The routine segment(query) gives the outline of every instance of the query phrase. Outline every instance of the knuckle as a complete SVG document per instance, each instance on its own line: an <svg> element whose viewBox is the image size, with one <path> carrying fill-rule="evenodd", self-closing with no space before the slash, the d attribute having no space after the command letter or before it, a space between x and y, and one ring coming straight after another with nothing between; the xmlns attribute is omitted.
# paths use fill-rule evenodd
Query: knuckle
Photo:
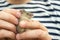
<svg viewBox="0 0 60 40"><path fill-rule="evenodd" d="M0 32L0 37L1 35L4 39L6 37L9 38L15 38L15 33L12 32L7 30L1 29ZM2 36L2 35L3 35L4 36Z"/></svg>

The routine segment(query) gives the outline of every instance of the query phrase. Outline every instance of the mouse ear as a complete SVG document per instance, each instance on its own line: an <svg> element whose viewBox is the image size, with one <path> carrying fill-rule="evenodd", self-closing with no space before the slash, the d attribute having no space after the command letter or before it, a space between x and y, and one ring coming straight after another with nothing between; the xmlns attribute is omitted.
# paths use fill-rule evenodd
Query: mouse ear
<svg viewBox="0 0 60 40"><path fill-rule="evenodd" d="M23 10L20 10L21 14L23 14Z"/></svg>
<svg viewBox="0 0 60 40"><path fill-rule="evenodd" d="M25 13L27 12L23 9L24 10L20 10L21 14Z"/></svg>
<svg viewBox="0 0 60 40"><path fill-rule="evenodd" d="M34 15L32 13L28 13L28 15L32 17Z"/></svg>

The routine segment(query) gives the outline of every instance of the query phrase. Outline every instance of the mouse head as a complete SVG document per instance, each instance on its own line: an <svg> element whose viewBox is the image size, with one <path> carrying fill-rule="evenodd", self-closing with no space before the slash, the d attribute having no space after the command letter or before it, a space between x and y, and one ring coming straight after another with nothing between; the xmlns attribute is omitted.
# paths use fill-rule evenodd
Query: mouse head
<svg viewBox="0 0 60 40"><path fill-rule="evenodd" d="M31 18L33 17L33 14L29 12L24 11L26 10L21 10L22 17L23 16L24 16L30 19Z"/></svg>

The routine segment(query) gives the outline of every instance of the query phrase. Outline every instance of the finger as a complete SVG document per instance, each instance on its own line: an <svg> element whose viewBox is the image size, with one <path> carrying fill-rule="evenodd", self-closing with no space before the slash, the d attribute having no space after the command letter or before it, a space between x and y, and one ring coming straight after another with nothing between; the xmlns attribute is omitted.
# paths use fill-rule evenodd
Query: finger
<svg viewBox="0 0 60 40"><path fill-rule="evenodd" d="M39 22L37 21L32 21L34 20L29 21L23 20L25 21L21 21L19 24L20 27L25 28L31 28L35 29L33 28L40 29L41 29L45 31L48 31L46 27Z"/></svg>
<svg viewBox="0 0 60 40"><path fill-rule="evenodd" d="M5 20L14 24L18 24L18 19L12 15L5 12L0 12L0 19L1 19Z"/></svg>
<svg viewBox="0 0 60 40"><path fill-rule="evenodd" d="M0 38L8 38L15 39L15 34L13 32L2 29L0 31Z"/></svg>
<svg viewBox="0 0 60 40"><path fill-rule="evenodd" d="M41 40L39 39L35 38L37 39L22 39L25 40Z"/></svg>
<svg viewBox="0 0 60 40"><path fill-rule="evenodd" d="M11 14L18 18L20 18L21 14L20 11L19 11L15 9L4 9L3 11Z"/></svg>
<svg viewBox="0 0 60 40"><path fill-rule="evenodd" d="M1 40L12 40L14 39L7 38L4 38L0 39Z"/></svg>
<svg viewBox="0 0 60 40"><path fill-rule="evenodd" d="M43 39L41 40L46 39L46 40L49 39L50 40L51 38L49 34L39 29L36 30L28 31L27 31L21 34L17 34L16 38L18 39L16 40L27 39L35 39L33 38Z"/></svg>
<svg viewBox="0 0 60 40"><path fill-rule="evenodd" d="M3 29L1 28L6 29L7 29L16 33L16 29L15 25L12 24L7 22L8 21L0 20L0 29Z"/></svg>
<svg viewBox="0 0 60 40"><path fill-rule="evenodd" d="M0 39L1 40L6 40L4 38L2 39Z"/></svg>

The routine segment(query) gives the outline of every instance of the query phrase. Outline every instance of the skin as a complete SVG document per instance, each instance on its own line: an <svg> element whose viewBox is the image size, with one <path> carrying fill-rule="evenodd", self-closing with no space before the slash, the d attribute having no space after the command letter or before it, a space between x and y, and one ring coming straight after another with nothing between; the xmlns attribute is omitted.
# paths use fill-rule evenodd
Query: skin
<svg viewBox="0 0 60 40"><path fill-rule="evenodd" d="M9 2L11 4L24 4L29 2L30 1L32 0L7 0L7 2Z"/></svg>
<svg viewBox="0 0 60 40"><path fill-rule="evenodd" d="M18 22L17 18L21 17L20 16L20 12L14 9L5 9L2 11L0 11L0 38L8 37L12 39L15 39L16 33L15 35L16 31L16 26L14 26L18 24ZM2 35L3 35L3 36L2 37Z"/></svg>
<svg viewBox="0 0 60 40"><path fill-rule="evenodd" d="M14 26L18 24L18 19L21 15L21 14L18 10L12 9L5 9L1 11L0 12L0 39L2 40L6 40L1 38L3 38L7 37L12 39L21 40L21 39L24 40L52 40L51 36L48 34L48 31L46 27L39 22L38 21L30 20L24 20L20 22L19 23L19 27L26 28L30 28L35 30L27 30L27 31L20 34L18 32L16 35L16 26ZM3 35L3 36L2 37L2 35Z"/></svg>

